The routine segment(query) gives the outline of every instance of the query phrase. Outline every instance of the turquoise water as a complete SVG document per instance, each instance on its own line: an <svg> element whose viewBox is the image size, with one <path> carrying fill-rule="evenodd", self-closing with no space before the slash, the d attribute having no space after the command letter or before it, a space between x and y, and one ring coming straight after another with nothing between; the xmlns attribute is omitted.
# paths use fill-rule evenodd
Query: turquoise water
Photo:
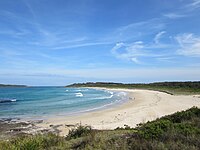
<svg viewBox="0 0 200 150"><path fill-rule="evenodd" d="M122 92L114 92L110 91L93 89L83 88L75 88L53 87L29 87L27 88L0 88L0 100L5 99L12 99L11 102L0 103L0 118L20 118L24 117L29 118L38 118L47 117L51 115L70 115L82 113L90 111L95 111L95 110L107 108L117 104L123 103L127 98L126 93Z"/></svg>

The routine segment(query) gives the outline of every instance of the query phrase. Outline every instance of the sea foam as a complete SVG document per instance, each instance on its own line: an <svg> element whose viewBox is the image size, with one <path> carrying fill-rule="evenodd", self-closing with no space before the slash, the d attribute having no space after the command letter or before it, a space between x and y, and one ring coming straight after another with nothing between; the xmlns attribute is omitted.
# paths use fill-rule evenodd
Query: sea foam
<svg viewBox="0 0 200 150"><path fill-rule="evenodd" d="M75 92L76 97L83 97L83 94L80 92L76 93Z"/></svg>

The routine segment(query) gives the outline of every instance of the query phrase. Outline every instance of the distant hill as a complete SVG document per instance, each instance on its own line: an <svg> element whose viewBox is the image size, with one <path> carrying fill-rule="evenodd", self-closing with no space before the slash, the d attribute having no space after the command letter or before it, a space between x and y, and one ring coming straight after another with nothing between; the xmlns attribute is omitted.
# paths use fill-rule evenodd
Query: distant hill
<svg viewBox="0 0 200 150"><path fill-rule="evenodd" d="M114 88L119 88L136 89L143 89L156 90L166 92L172 94L200 94L200 81L188 81L186 82L159 82L144 84L146 83L135 83L125 84L121 83L105 82L93 82L81 83L77 83L66 86L67 87L97 87Z"/></svg>
<svg viewBox="0 0 200 150"><path fill-rule="evenodd" d="M0 84L0 87L28 87L25 85L16 85L4 84Z"/></svg>

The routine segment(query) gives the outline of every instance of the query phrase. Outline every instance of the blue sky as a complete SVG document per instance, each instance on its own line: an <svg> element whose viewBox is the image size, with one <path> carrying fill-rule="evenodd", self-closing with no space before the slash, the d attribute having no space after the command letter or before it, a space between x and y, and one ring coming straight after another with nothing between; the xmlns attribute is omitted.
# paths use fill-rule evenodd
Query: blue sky
<svg viewBox="0 0 200 150"><path fill-rule="evenodd" d="M171 81L200 80L200 0L117 0L8 0L0 0L0 83L36 85L64 85L76 82L99 81L128 82L146 82Z"/></svg>

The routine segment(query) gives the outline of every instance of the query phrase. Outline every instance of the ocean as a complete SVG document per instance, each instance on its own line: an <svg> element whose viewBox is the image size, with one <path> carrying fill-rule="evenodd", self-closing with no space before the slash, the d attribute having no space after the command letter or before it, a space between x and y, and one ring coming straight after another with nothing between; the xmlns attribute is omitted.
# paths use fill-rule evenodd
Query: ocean
<svg viewBox="0 0 200 150"><path fill-rule="evenodd" d="M4 88L0 88L0 118L19 118L40 119L52 116L76 115L78 115L87 112L113 107L113 105L117 105L122 103L127 100L127 93L123 92L104 90L99 89L83 88L76 88L54 87L21 87L15 88L8 87Z"/></svg>

